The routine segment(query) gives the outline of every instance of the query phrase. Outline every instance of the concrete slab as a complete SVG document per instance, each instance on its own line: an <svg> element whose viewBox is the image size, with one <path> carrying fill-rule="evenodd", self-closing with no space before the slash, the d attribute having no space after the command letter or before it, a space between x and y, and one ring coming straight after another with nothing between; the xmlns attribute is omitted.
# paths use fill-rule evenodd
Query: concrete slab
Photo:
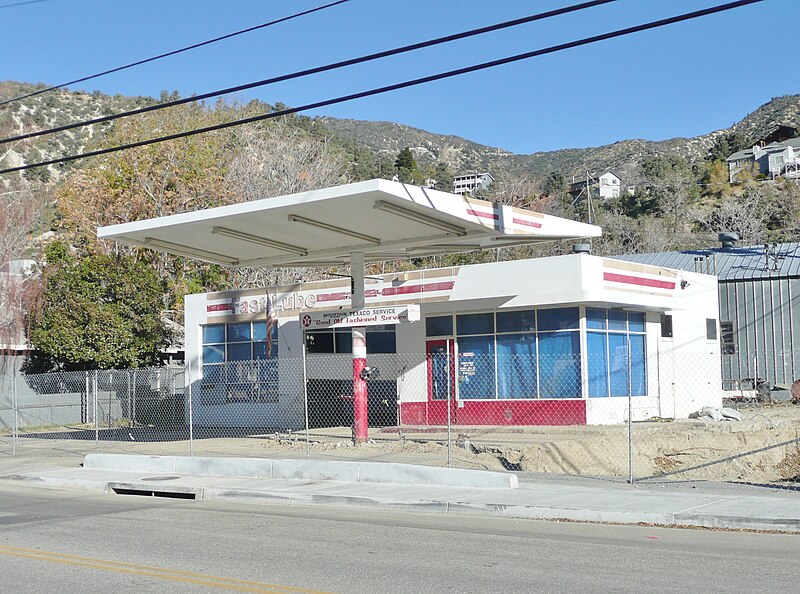
<svg viewBox="0 0 800 594"><path fill-rule="evenodd" d="M27 470L16 465L11 472L4 472L6 466L0 463L0 479L23 480L44 487L89 489L109 493L115 488L156 492L194 493L198 500L245 503L355 506L416 512L495 515L506 517L547 520L565 520L632 524L649 523L670 526L697 526L753 530L776 530L800 533L800 491L772 491L767 494L681 491L676 489L647 490L620 483L578 485L574 481L524 482L519 489L500 488L496 489L368 482L350 482L316 479L202 476L168 473L152 473L150 468L133 470L33 466Z"/></svg>
<svg viewBox="0 0 800 594"><path fill-rule="evenodd" d="M236 478L245 477L310 480L329 480L355 483L359 482L462 487L471 488L518 488L518 480L515 474L501 472L447 468L407 464L348 461L333 461L220 457L143 456L120 454L90 454L85 457L84 469L132 472L161 473L200 476L215 476Z"/></svg>

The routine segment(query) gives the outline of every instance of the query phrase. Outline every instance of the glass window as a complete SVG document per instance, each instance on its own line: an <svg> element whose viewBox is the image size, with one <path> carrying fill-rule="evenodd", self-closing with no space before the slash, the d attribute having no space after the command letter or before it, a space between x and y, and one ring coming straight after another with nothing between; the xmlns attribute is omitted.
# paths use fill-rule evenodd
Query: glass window
<svg viewBox="0 0 800 594"><path fill-rule="evenodd" d="M227 361L246 361L252 359L252 348L251 343L247 342L248 343L232 343L227 345Z"/></svg>
<svg viewBox="0 0 800 594"><path fill-rule="evenodd" d="M616 310L608 310L608 329L611 331L627 331L627 312Z"/></svg>
<svg viewBox="0 0 800 594"><path fill-rule="evenodd" d="M603 332L587 332L587 357L589 397L606 397L609 395L608 388L608 363L607 334Z"/></svg>
<svg viewBox="0 0 800 594"><path fill-rule="evenodd" d="M495 373L494 336L471 336L459 339L458 348L459 348L457 378L459 385L460 399L496 399Z"/></svg>
<svg viewBox="0 0 800 594"><path fill-rule="evenodd" d="M630 335L629 339L630 349L630 358L631 396L643 396L647 394L645 336L643 335Z"/></svg>
<svg viewBox="0 0 800 594"><path fill-rule="evenodd" d="M629 392L628 380L629 378L629 368L628 337L624 334L617 334L611 333L608 336L609 362L609 388L611 396L628 396Z"/></svg>
<svg viewBox="0 0 800 594"><path fill-rule="evenodd" d="M466 314L457 316L457 334L460 336L465 335L494 334L494 314L490 313L482 313L480 314Z"/></svg>
<svg viewBox="0 0 800 594"><path fill-rule="evenodd" d="M630 332L645 332L645 314L638 312L628 312L628 328Z"/></svg>
<svg viewBox="0 0 800 594"><path fill-rule="evenodd" d="M348 327L343 329L338 329L334 331L334 337L335 353L352 353L352 330Z"/></svg>
<svg viewBox="0 0 800 594"><path fill-rule="evenodd" d="M497 333L521 332L529 332L535 330L535 311L531 310L520 311L498 312L496 316Z"/></svg>
<svg viewBox="0 0 800 594"><path fill-rule="evenodd" d="M236 342L251 341L251 322L245 322L243 323L227 324L227 342Z"/></svg>
<svg viewBox="0 0 800 594"><path fill-rule="evenodd" d="M267 326L266 322L253 322L253 341L267 341ZM274 329L277 330L277 325L273 324Z"/></svg>
<svg viewBox="0 0 800 594"><path fill-rule="evenodd" d="M501 399L525 399L537 397L537 373L536 340L535 334L511 334L498 336L496 345L497 359L497 397Z"/></svg>
<svg viewBox="0 0 800 594"><path fill-rule="evenodd" d="M576 306L569 308L545 309L538 311L538 330L542 331L567 330L579 328L579 310Z"/></svg>
<svg viewBox="0 0 800 594"><path fill-rule="evenodd" d="M225 342L225 324L220 324L218 325L208 325L203 327L203 344L221 343Z"/></svg>
<svg viewBox="0 0 800 594"><path fill-rule="evenodd" d="M707 336L707 340L717 340L717 319L706 319Z"/></svg>
<svg viewBox="0 0 800 594"><path fill-rule="evenodd" d="M540 398L581 398L580 370L580 340L579 333L557 332L538 333L538 359L540 378L539 392Z"/></svg>
<svg viewBox="0 0 800 594"><path fill-rule="evenodd" d="M396 353L396 335L394 331L384 331L380 332L368 332L366 337L367 339L367 354L379 354L384 353L391 354Z"/></svg>
<svg viewBox="0 0 800 594"><path fill-rule="evenodd" d="M631 395L635 396L646 395L647 387L645 352L646 347L645 324L645 314L641 312L622 312L618 310L607 310L607 330L593 329L587 332L587 343L588 389L590 397L623 396ZM590 317L599 319L601 310L587 310L587 327L592 327Z"/></svg>
<svg viewBox="0 0 800 594"><path fill-rule="evenodd" d="M225 348L221 345L207 345L203 347L203 363L223 363L225 359Z"/></svg>
<svg viewBox="0 0 800 594"><path fill-rule="evenodd" d="M426 337L439 336L453 336L453 317L448 315L449 316L439 316L426 318Z"/></svg>
<svg viewBox="0 0 800 594"><path fill-rule="evenodd" d="M606 310L604 309L587 308L586 311L587 329L599 329L603 330L606 329Z"/></svg>
<svg viewBox="0 0 800 594"><path fill-rule="evenodd" d="M268 346L266 342L257 342L253 344L253 359L258 360L265 360L269 358L268 350Z"/></svg>
<svg viewBox="0 0 800 594"><path fill-rule="evenodd" d="M306 348L308 353L334 353L334 336L333 332L327 331L322 331L318 332L306 332Z"/></svg>

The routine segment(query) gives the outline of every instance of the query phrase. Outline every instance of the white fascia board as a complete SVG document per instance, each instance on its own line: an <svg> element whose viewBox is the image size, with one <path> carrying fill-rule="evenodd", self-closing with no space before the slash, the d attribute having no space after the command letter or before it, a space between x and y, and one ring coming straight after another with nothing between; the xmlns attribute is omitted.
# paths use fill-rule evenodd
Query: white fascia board
<svg viewBox="0 0 800 594"><path fill-rule="evenodd" d="M380 184L385 180L370 180L368 181L294 194L262 199L253 201L190 212L102 227L98 228L98 236L102 238L111 238L129 233L154 230L175 225L210 221L214 219L220 219L230 216L246 214L323 200L345 195L356 195L380 190Z"/></svg>

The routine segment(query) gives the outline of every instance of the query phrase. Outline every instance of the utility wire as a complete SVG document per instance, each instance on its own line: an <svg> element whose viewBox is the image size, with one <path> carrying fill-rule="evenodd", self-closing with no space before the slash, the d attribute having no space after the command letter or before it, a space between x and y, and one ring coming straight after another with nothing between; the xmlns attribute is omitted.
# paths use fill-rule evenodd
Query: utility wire
<svg viewBox="0 0 800 594"><path fill-rule="evenodd" d="M46 2L53 0L26 0L23 1L7 4L0 5L0 9L2 9L21 6L25 5Z"/></svg>
<svg viewBox="0 0 800 594"><path fill-rule="evenodd" d="M208 45L227 39L294 19L344 3L351 0L337 0L330 3L274 20L221 36L174 50L97 73L25 94L12 98L0 101L0 106L61 88L90 80L127 69L171 56ZM47 0L30 0L38 2Z"/></svg>
<svg viewBox="0 0 800 594"><path fill-rule="evenodd" d="M557 16L616 1L617 0L593 0L517 19L409 45L404 46L330 64L206 93L110 115L16 136L0 140L0 144L4 144L69 130L80 127L102 123L122 118L193 102L298 78L333 70L437 45Z"/></svg>
<svg viewBox="0 0 800 594"><path fill-rule="evenodd" d="M390 85L287 109L165 136L49 160L0 170L0 174L10 173L102 155L233 127L266 120L363 98L474 72L594 43L678 23L764 1L765 0L737 0L737 1L602 34L504 58Z"/></svg>

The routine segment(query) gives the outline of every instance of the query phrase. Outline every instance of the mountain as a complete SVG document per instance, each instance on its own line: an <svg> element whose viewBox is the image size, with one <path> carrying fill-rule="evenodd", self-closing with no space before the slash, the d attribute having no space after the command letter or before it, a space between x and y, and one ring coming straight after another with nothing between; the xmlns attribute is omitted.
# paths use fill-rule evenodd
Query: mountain
<svg viewBox="0 0 800 594"><path fill-rule="evenodd" d="M623 140L613 144L596 147L566 149L523 155L514 154L499 148L484 146L456 136L440 135L396 123L327 118L319 118L335 135L354 140L375 152L393 158L403 147L410 147L417 160L423 163L447 162L455 172L485 170L495 174L508 173L517 176L541 177L552 171L559 171L566 176L583 176L587 170L597 174L609 169L616 171L627 183L637 183L639 174L639 166L644 158L654 155L679 156L690 162L703 160L718 137L738 132L753 142L780 124L800 128L800 94L774 98L729 128L690 138L677 138L661 141L651 141L640 139Z"/></svg>
<svg viewBox="0 0 800 594"><path fill-rule="evenodd" d="M0 108L0 138L6 138L36 130L64 125L156 103L155 99L147 97L108 96L98 92L88 93L76 91L57 90L16 101ZM113 123L79 128L61 133L0 146L0 166L12 167L84 151L93 139L101 137ZM45 88L45 85L0 81L0 101L18 97ZM67 164L27 171L25 176L43 181L57 180L63 171L78 165Z"/></svg>
<svg viewBox="0 0 800 594"><path fill-rule="evenodd" d="M452 135L442 135L396 123L320 117L311 120L317 133L328 134L348 145L354 145L392 161L402 148L410 147L419 163L446 162L455 173L486 169L497 177L503 176L540 178L552 171L559 171L567 177L584 175L587 170L597 174L612 168L629 184L638 183L640 164L646 157L654 155L679 156L690 162L703 160L716 140L731 133L738 133L753 141L780 124L800 128L800 94L773 98L731 127L692 138L677 138L661 141L633 139L597 147L575 148L521 155L483 145ZM146 97L107 96L102 93L58 90L22 100L0 107L0 137L6 137L32 130L56 126L156 103L157 99ZM13 166L79 152L104 134L113 123L85 127L58 134L0 147L0 166ZM6 81L0 83L0 100L23 95L44 86ZM30 171L25 174L46 181L55 181L66 168L82 166L78 163Z"/></svg>

